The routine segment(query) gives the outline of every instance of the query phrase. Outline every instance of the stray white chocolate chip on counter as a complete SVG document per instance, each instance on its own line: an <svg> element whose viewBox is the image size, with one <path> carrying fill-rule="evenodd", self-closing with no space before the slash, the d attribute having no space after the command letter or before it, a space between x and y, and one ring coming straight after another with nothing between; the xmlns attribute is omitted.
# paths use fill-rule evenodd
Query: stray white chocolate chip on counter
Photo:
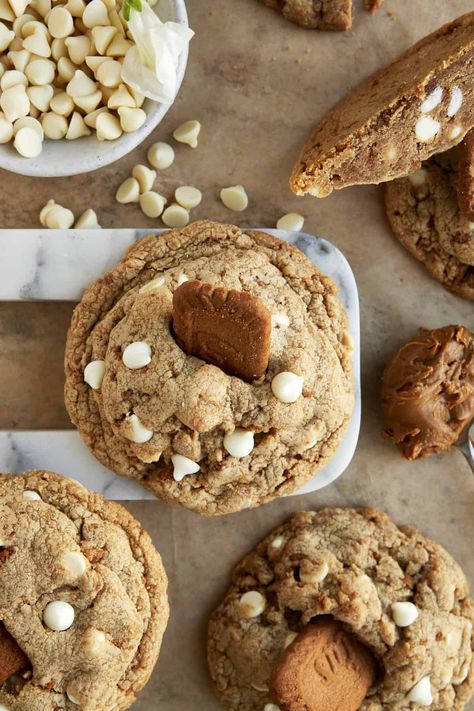
<svg viewBox="0 0 474 711"><path fill-rule="evenodd" d="M178 482L182 481L185 476L191 475L196 473L200 471L200 466L195 462L187 457L179 454L176 454L171 457L171 459L173 466L173 478Z"/></svg>
<svg viewBox="0 0 474 711"><path fill-rule="evenodd" d="M119 187L116 193L116 199L118 203L125 204L138 202L140 197L140 187L138 182L135 178L131 177L123 182Z"/></svg>
<svg viewBox="0 0 474 711"><path fill-rule="evenodd" d="M103 378L105 374L105 361L101 360L93 360L85 367L83 376L86 383L94 390L99 390L101 386Z"/></svg>
<svg viewBox="0 0 474 711"><path fill-rule="evenodd" d="M157 218L162 214L167 200L161 195L153 191L148 191L141 194L139 200L141 209L145 215L151 218Z"/></svg>
<svg viewBox="0 0 474 711"><path fill-rule="evenodd" d="M97 216L94 210L88 208L82 213L75 223L74 227L80 229L101 229Z"/></svg>
<svg viewBox="0 0 474 711"><path fill-rule="evenodd" d="M128 345L124 350L122 357L123 362L126 367L133 370L142 368L148 365L151 361L152 352L149 344L143 341L137 341Z"/></svg>
<svg viewBox="0 0 474 711"><path fill-rule="evenodd" d="M176 189L175 194L175 199L180 205L188 210L192 209L196 207L201 203L202 199L202 194L200 190L192 186L181 186Z"/></svg>
<svg viewBox="0 0 474 711"><path fill-rule="evenodd" d="M189 145L192 148L196 148L198 144L198 139L201 129L201 125L199 121L195 120L191 120L182 124L172 133L176 141Z"/></svg>
<svg viewBox="0 0 474 711"><path fill-rule="evenodd" d="M297 213L288 213L279 218L276 224L277 228L282 230L297 231L302 231L304 224L304 217Z"/></svg>
<svg viewBox="0 0 474 711"><path fill-rule="evenodd" d="M180 228L186 226L189 222L189 214L187 210L180 205L173 203L163 212L162 217L163 222L168 226L172 228Z"/></svg>
<svg viewBox="0 0 474 711"><path fill-rule="evenodd" d="M259 591L248 591L242 595L239 601L239 606L244 617L251 618L257 617L262 614L266 606L266 599Z"/></svg>
<svg viewBox="0 0 474 711"><path fill-rule="evenodd" d="M293 403L297 401L302 394L304 378L288 371L284 371L276 375L271 382L271 388L274 395L277 399L284 403Z"/></svg>
<svg viewBox="0 0 474 711"><path fill-rule="evenodd" d="M245 189L242 185L238 185L221 189L220 196L221 200L228 209L238 212L244 211L248 205L248 198Z"/></svg>
<svg viewBox="0 0 474 711"><path fill-rule="evenodd" d="M45 226L51 229L68 229L74 225L74 215L71 210L53 202L53 204L49 206L44 206L47 208L44 214L44 218Z"/></svg>
<svg viewBox="0 0 474 711"><path fill-rule="evenodd" d="M173 164L175 157L174 149L169 144L162 142L156 142L149 147L147 154L147 158L152 167L158 170L165 170Z"/></svg>
<svg viewBox="0 0 474 711"><path fill-rule="evenodd" d="M156 177L156 171L152 170L144 165L138 164L134 166L132 172L132 176L138 181L140 193L144 193L152 190Z"/></svg>

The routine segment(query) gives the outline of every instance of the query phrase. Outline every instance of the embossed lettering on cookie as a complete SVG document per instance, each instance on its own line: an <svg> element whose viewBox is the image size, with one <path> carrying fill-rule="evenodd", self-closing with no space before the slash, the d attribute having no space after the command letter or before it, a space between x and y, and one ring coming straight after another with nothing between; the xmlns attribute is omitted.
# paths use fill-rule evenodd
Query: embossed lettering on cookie
<svg viewBox="0 0 474 711"><path fill-rule="evenodd" d="M335 286L298 249L267 234L251 231L243 234L237 227L202 221L182 229L149 236L132 247L119 264L87 290L74 313L67 340L65 400L71 419L96 457L109 468L122 475L134 477L161 498L207 515L221 514L255 506L297 489L314 475L336 451L352 413L354 399L350 341L346 315Z"/></svg>
<svg viewBox="0 0 474 711"><path fill-rule="evenodd" d="M149 537L134 518L122 507L88 491L75 481L45 471L35 471L20 475L0 474L0 711L71 711L76 708L86 711L125 711L135 702L135 695L148 681L157 659L168 618L167 579L160 558Z"/></svg>
<svg viewBox="0 0 474 711"><path fill-rule="evenodd" d="M398 528L386 514L367 509L324 509L318 512L300 512L271 533L235 567L228 592L211 617L208 633L208 661L218 697L229 711L399 711L429 707L437 711L462 711L474 693L473 627L474 605L465 576L456 562L443 548L411 527Z"/></svg>

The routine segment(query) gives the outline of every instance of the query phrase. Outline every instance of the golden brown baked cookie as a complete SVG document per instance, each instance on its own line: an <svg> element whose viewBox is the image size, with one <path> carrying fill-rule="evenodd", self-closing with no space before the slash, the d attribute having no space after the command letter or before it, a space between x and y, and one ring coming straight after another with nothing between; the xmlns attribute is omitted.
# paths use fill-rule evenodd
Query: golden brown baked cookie
<svg viewBox="0 0 474 711"><path fill-rule="evenodd" d="M265 5L276 10L280 11L285 18L301 26L309 29L332 30L346 30L350 28L352 23L352 0L261 0Z"/></svg>
<svg viewBox="0 0 474 711"><path fill-rule="evenodd" d="M454 149L446 153L435 156L425 163L422 168L406 178L402 178L387 184L385 190L386 213L395 236L416 258L424 264L432 276L457 295L469 300L474 300L474 225L460 212L458 202L458 150Z"/></svg>
<svg viewBox="0 0 474 711"><path fill-rule="evenodd" d="M208 657L210 670L218 695L224 706L232 711L264 711L275 711L270 689L273 671L295 638L320 616L332 616L372 652L378 662L378 677L360 707L360 711L399 711L430 706L437 711L462 711L474 692L473 634L474 606L464 574L452 557L440 546L410 527L398 528L387 515L368 508L355 510L349 508L297 513L269 535L234 568L231 584L223 600L211 616L208 633ZM308 711L320 711L317 707L307 707Z"/></svg>
<svg viewBox="0 0 474 711"><path fill-rule="evenodd" d="M458 440L463 430L474 418L474 333L462 326L448 326L443 328L428 330L422 329L419 336L403 346L385 369L382 380L382 404L384 423L383 434L399 447L404 457L412 460L449 450Z"/></svg>
<svg viewBox="0 0 474 711"><path fill-rule="evenodd" d="M2 684L7 680L14 675L27 670L29 666L29 660L2 623L0 623L0 684Z"/></svg>
<svg viewBox="0 0 474 711"><path fill-rule="evenodd" d="M325 197L333 191L350 185L385 182L411 173L433 154L445 151L460 142L474 123L474 11L442 27L407 50L399 59L375 73L341 101L316 127L306 142L294 168L290 183L292 190L300 195L309 193L317 197Z"/></svg>
<svg viewBox="0 0 474 711"><path fill-rule="evenodd" d="M287 647L275 665L270 682L270 691L278 706L286 711L307 711L312 708L321 711L358 711L376 677L376 664L372 653L353 635L348 633L343 626L332 618L321 616L318 620L307 625Z"/></svg>
<svg viewBox="0 0 474 711"><path fill-rule="evenodd" d="M211 222L199 222L182 229L149 236L132 247L119 264L87 290L73 316L66 347L66 406L87 445L106 466L121 474L135 478L160 497L207 515L222 514L258 505L291 492L313 477L336 451L353 409L353 387L347 319L333 282L325 276L296 248L269 235ZM228 374L216 366L182 352L171 329L173 292L187 278L206 282L214 286L241 290L261 299L272 314L273 321L269 365L264 377L250 383Z"/></svg>
<svg viewBox="0 0 474 711"><path fill-rule="evenodd" d="M123 711L133 704L136 694L147 682L155 664L168 618L167 581L160 557L147 534L124 508L88 491L75 481L45 471L32 471L22 475L0 475L0 552L6 552L0 559L0 620L28 660L28 670L9 676L0 682L0 709L10 711Z"/></svg>

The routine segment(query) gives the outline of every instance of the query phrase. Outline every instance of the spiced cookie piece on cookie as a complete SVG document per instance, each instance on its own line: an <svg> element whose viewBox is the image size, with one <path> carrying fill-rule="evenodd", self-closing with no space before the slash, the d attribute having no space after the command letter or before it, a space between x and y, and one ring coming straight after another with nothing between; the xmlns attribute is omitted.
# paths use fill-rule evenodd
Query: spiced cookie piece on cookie
<svg viewBox="0 0 474 711"><path fill-rule="evenodd" d="M309 29L332 30L346 30L351 27L352 19L352 0L301 0L260 0L267 6L276 10L280 11L285 18L301 26Z"/></svg>
<svg viewBox="0 0 474 711"><path fill-rule="evenodd" d="M434 156L419 170L407 177L388 183L385 189L386 213L395 236L428 270L433 277L451 291L468 300L474 300L474 224L460 211L458 197L458 148L443 154Z"/></svg>
<svg viewBox="0 0 474 711"><path fill-rule="evenodd" d="M295 194L311 194L317 197L325 197L334 190L357 184L376 184L408 175L420 167L422 161L459 143L474 124L474 11L442 27L410 48L391 64L375 73L341 101L315 128L305 144L294 168L290 183Z"/></svg>
<svg viewBox="0 0 474 711"><path fill-rule="evenodd" d="M212 516L255 506L293 491L313 476L336 452L353 410L352 348L346 316L335 287L298 248L266 234L210 222L199 222L182 229L149 236L132 247L120 263L88 289L74 313L66 345L66 404L72 420L90 449L106 466L120 474L133 477L164 499Z"/></svg>
<svg viewBox="0 0 474 711"><path fill-rule="evenodd" d="M291 711L358 711L392 711L429 706L438 711L462 711L474 692L473 636L474 606L465 576L459 566L444 549L411 527L398 528L387 516L372 509L324 509L318 512L300 512L274 531L235 567L227 595L211 616L208 632L208 660L211 674L220 700L230 711L274 711L279 708Z"/></svg>
<svg viewBox="0 0 474 711"><path fill-rule="evenodd" d="M0 474L0 708L4 711L124 711L134 703L136 694L148 681L158 656L168 617L167 580L160 558L147 534L124 508L88 491L78 483L48 472L33 471L20 475Z"/></svg>

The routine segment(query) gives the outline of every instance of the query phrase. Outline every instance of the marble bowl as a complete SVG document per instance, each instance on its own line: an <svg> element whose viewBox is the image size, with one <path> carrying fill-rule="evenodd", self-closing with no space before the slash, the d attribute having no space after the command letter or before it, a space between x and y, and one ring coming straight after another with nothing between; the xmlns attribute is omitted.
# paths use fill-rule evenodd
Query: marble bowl
<svg viewBox="0 0 474 711"><path fill-rule="evenodd" d="M116 141L98 141L94 133L90 136L71 141L64 139L56 141L46 139L43 144L43 149L39 157L27 159L19 155L11 143L0 145L0 168L19 174L38 177L63 177L93 171L114 162L128 153L145 140L161 121L173 103L162 104L147 99L143 106L147 114L147 119L141 128L131 133L125 133ZM163 21L174 21L185 25L189 24L184 0L159 0L154 8ZM184 51L180 57L178 69L178 91L182 82L187 64L188 52Z"/></svg>

